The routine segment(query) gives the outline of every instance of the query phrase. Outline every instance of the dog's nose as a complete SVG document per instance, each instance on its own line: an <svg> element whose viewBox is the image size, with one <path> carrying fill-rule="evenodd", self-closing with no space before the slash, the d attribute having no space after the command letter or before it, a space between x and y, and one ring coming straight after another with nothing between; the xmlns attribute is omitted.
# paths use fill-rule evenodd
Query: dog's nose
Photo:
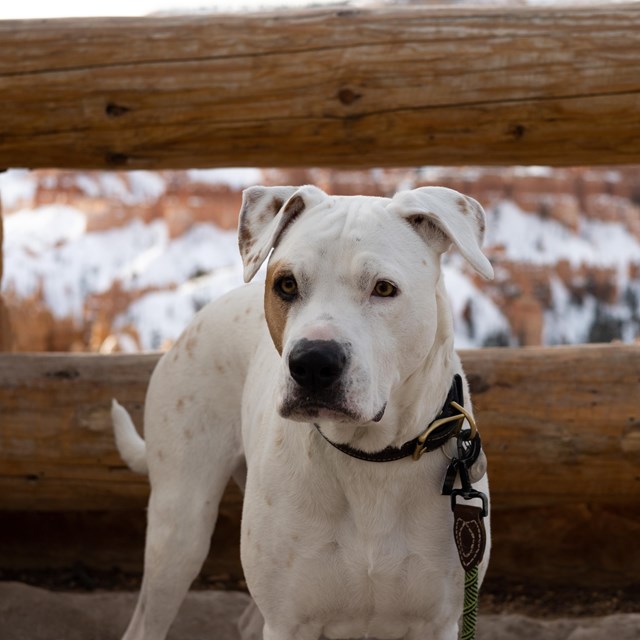
<svg viewBox="0 0 640 640"><path fill-rule="evenodd" d="M312 340L302 339L293 347L288 360L290 373L293 378L300 386L309 390L315 390L326 389L339 379L346 365L347 357L344 348L337 342L330 340Z"/></svg>

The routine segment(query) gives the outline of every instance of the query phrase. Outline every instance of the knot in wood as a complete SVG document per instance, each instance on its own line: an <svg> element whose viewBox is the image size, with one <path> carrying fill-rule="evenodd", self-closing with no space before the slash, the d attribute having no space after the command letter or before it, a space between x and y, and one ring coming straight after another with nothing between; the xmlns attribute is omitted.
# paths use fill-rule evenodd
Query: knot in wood
<svg viewBox="0 0 640 640"><path fill-rule="evenodd" d="M108 117L116 118L124 115L130 111L131 108L111 102L105 106L105 112Z"/></svg>
<svg viewBox="0 0 640 640"><path fill-rule="evenodd" d="M347 106L351 105L362 97L362 94L354 92L351 88L342 88L338 93L338 98L341 103Z"/></svg>

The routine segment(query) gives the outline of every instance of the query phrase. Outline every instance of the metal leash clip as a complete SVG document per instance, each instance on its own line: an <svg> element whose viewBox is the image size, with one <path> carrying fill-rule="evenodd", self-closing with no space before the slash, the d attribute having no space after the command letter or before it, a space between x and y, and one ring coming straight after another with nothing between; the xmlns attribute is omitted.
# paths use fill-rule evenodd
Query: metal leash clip
<svg viewBox="0 0 640 640"><path fill-rule="evenodd" d="M480 499L482 503L482 514L485 518L488 514L488 499L485 494L473 488L468 471L481 454L481 439L476 428L475 433L468 431L460 432L457 437L457 456L451 460L445 476L442 494L451 496L451 508L455 509L456 501L459 496L468 501L475 499ZM458 474L460 478L461 488L454 490L453 485Z"/></svg>

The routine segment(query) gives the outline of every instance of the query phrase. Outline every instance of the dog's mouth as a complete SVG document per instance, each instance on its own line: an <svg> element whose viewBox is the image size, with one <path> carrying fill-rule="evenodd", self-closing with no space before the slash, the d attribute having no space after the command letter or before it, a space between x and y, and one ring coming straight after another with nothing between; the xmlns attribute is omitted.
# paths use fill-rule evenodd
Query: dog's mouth
<svg viewBox="0 0 640 640"><path fill-rule="evenodd" d="M341 424L360 425L370 422L380 422L386 410L386 402L382 408L373 418L365 416L341 402L330 402L320 399L308 397L287 399L280 406L279 412L282 417L302 422L317 421L327 421Z"/></svg>

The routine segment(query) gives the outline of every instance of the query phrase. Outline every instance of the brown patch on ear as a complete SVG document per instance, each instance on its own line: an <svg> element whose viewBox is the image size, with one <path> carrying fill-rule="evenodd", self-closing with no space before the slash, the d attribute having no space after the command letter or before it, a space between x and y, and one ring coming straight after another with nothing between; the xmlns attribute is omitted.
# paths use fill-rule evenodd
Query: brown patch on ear
<svg viewBox="0 0 640 640"><path fill-rule="evenodd" d="M471 212L470 203L464 196L460 196L456 202L459 210L463 215L467 215Z"/></svg>
<svg viewBox="0 0 640 640"><path fill-rule="evenodd" d="M275 197L272 201L258 216L257 221L263 225L268 223L279 212L283 205L283 199Z"/></svg>
<svg viewBox="0 0 640 640"><path fill-rule="evenodd" d="M283 212L286 221L279 234L279 239L282 238L287 229L304 210L307 205L301 195L294 195L289 199Z"/></svg>
<svg viewBox="0 0 640 640"><path fill-rule="evenodd" d="M243 217L241 217L238 232L238 238L240 247L243 252L247 252L251 249L255 242L251 233L249 226L246 222Z"/></svg>
<svg viewBox="0 0 640 640"><path fill-rule="evenodd" d="M284 201L280 198L276 197L275 199L274 197L271 207L271 212L272 216L275 216L282 207L284 203Z"/></svg>
<svg viewBox="0 0 640 640"><path fill-rule="evenodd" d="M273 282L284 269L283 262L277 262L270 265L267 271L265 284L264 303L265 317L272 340L279 354L282 355L283 343L283 336L286 325L290 305L277 295L273 289Z"/></svg>
<svg viewBox="0 0 640 640"><path fill-rule="evenodd" d="M481 207L476 202L472 202L472 207L473 215L478 225L480 236L480 241L484 240L484 235L486 226L485 221L485 216L483 211Z"/></svg>
<svg viewBox="0 0 640 640"><path fill-rule="evenodd" d="M481 240L483 239L485 230L485 218L482 210L479 204L474 200L465 196L460 196L457 200L457 204L460 211L463 215L472 215L476 222L479 230Z"/></svg>
<svg viewBox="0 0 640 640"><path fill-rule="evenodd" d="M248 191L245 196L245 200L239 218L238 239L241 252L248 253L255 243L254 233L252 233L252 227L259 229L269 223L276 215L280 210L283 205L283 200L278 197L271 197L269 201L255 218L252 226L251 218L248 214L249 210L253 209L264 196L259 192L254 192Z"/></svg>

